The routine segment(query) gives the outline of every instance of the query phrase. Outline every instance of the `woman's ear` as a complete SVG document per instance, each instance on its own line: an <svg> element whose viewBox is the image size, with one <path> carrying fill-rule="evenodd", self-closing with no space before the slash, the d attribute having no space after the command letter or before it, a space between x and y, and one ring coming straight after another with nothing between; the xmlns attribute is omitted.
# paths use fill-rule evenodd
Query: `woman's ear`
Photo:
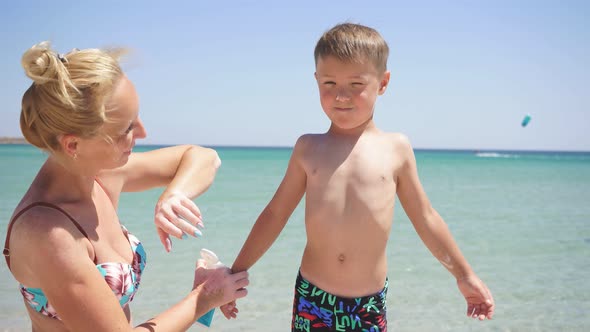
<svg viewBox="0 0 590 332"><path fill-rule="evenodd" d="M69 134L65 134L67 135L61 135L59 138L59 142L63 152L68 156L74 159L77 159L78 153L78 139L76 136Z"/></svg>

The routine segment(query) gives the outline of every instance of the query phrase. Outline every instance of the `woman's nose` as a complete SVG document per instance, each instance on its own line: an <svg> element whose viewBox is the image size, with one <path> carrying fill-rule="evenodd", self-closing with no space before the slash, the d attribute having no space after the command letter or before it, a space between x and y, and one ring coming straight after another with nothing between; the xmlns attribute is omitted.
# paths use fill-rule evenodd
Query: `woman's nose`
<svg viewBox="0 0 590 332"><path fill-rule="evenodd" d="M135 138L144 138L147 136L147 132L145 128L141 119L138 119L138 124L137 129L135 132Z"/></svg>

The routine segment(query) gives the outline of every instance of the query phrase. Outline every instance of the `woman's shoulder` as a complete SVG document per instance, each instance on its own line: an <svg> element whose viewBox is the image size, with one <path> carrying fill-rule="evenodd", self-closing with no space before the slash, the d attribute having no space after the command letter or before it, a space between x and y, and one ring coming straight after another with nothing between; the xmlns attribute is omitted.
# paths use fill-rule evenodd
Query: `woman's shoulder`
<svg viewBox="0 0 590 332"><path fill-rule="evenodd" d="M11 220L11 239L24 239L29 246L34 246L38 243L61 245L69 239L74 239L78 238L77 234L84 232L79 225L66 211L55 204L44 202L34 202L32 203L18 206ZM87 237L85 233L80 235Z"/></svg>
<svg viewBox="0 0 590 332"><path fill-rule="evenodd" d="M14 277L24 288L41 288L45 294L51 294L53 298L61 296L69 297L74 290L76 285L88 285L88 277L96 273L96 267L91 258L94 254L92 245L81 227L72 221L71 217L58 206L49 203L33 204L18 207L25 210L13 224L12 235L9 242L10 246L10 270Z"/></svg>
<svg viewBox="0 0 590 332"><path fill-rule="evenodd" d="M78 250L82 244L79 240L88 236L81 233L82 230L65 211L58 206L47 202L34 202L25 204L19 204L11 220L7 235L6 248L7 246L12 271L21 270L19 266L25 267L28 271L40 259L54 259L54 255L61 256L69 251Z"/></svg>

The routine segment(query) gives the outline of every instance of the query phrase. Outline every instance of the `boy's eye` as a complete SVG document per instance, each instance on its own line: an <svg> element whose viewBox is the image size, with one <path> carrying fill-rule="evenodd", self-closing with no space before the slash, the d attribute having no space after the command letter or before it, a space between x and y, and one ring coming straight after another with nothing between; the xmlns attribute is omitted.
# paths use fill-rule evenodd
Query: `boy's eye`
<svg viewBox="0 0 590 332"><path fill-rule="evenodd" d="M331 81L328 81L324 82L324 85L335 85L335 82Z"/></svg>
<svg viewBox="0 0 590 332"><path fill-rule="evenodd" d="M354 82L353 81L352 86L359 87L364 85L364 83L360 82Z"/></svg>

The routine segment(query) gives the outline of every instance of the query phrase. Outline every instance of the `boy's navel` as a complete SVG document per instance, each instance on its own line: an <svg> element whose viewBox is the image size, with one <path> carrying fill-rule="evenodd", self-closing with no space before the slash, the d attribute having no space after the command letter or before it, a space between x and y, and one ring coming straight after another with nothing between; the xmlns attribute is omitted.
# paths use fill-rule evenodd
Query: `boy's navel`
<svg viewBox="0 0 590 332"><path fill-rule="evenodd" d="M339 262L342 262L340 263L344 262L345 258L345 255L344 254L340 254L338 257Z"/></svg>

